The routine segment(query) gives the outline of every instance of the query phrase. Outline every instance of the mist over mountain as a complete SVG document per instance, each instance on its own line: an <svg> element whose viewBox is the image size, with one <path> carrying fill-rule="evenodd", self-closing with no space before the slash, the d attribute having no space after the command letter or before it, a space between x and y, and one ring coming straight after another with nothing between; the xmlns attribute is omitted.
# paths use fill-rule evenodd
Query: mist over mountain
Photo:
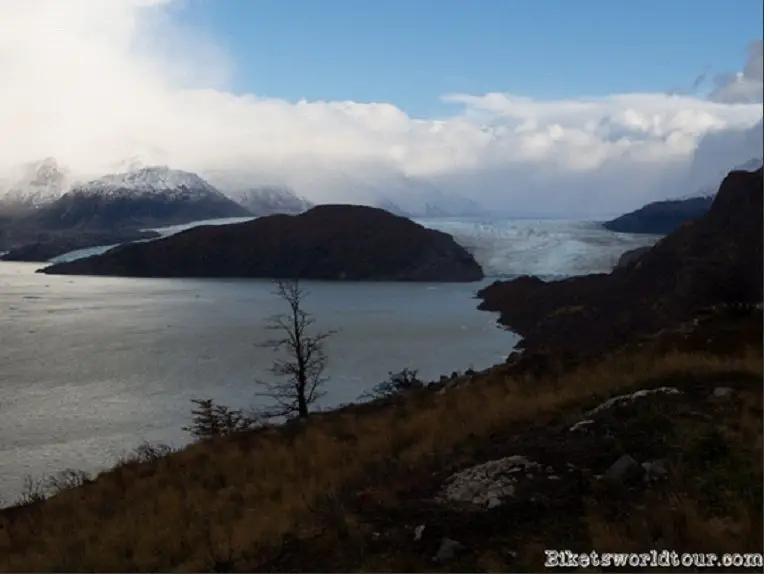
<svg viewBox="0 0 764 574"><path fill-rule="evenodd" d="M9 170L0 180L0 204L7 209L11 207L22 208L35 208L54 201L59 198L69 189L73 182L70 171L64 166L59 165L55 158L50 157L41 160L27 163Z"/></svg>

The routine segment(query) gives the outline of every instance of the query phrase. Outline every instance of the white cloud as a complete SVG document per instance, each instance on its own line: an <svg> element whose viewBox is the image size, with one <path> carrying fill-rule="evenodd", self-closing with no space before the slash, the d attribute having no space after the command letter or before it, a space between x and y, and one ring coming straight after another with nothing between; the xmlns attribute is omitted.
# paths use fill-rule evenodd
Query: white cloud
<svg viewBox="0 0 764 574"><path fill-rule="evenodd" d="M234 94L226 90L234 62L204 32L177 25L171 0L3 0L0 5L0 167L54 155L76 173L97 173L131 157L196 171L245 169L264 182L289 184L316 201L368 201L382 190L401 195L412 178L435 183L445 190L471 197L492 208L527 213L575 211L595 214L617 212L659 197L684 193L697 145L708 134L721 135L748 129L763 117L759 104L738 104L662 94L624 94L577 101L539 101L501 93L481 95L452 94L443 98L457 107L452 117L436 120L413 119L392 103L294 102ZM710 171L726 168L726 158L705 155ZM743 73L746 82L762 82L749 62Z"/></svg>

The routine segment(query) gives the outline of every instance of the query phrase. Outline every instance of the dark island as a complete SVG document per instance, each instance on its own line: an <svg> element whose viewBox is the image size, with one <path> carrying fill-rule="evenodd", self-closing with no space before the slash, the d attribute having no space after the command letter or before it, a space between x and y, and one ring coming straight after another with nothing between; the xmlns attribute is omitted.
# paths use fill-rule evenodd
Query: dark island
<svg viewBox="0 0 764 574"><path fill-rule="evenodd" d="M70 274L145 277L198 277L279 278L297 277L316 280L473 282L484 278L483 271L473 257L448 234L426 228L410 220L377 208L349 205L321 205L299 215L274 215L239 224L198 227L160 240L123 246L104 254L48 267L40 271L49 274Z"/></svg>
<svg viewBox="0 0 764 574"><path fill-rule="evenodd" d="M683 225L647 251L643 250L631 264L619 266L609 274L590 275L551 282L528 276L505 282L496 282L480 291L481 309L501 312L500 322L523 337L524 354L552 354L557 357L595 355L623 344L630 338L670 328L690 319L702 309L713 305L729 303L762 303L762 169L755 172L732 171L724 180L710 210L701 218Z"/></svg>

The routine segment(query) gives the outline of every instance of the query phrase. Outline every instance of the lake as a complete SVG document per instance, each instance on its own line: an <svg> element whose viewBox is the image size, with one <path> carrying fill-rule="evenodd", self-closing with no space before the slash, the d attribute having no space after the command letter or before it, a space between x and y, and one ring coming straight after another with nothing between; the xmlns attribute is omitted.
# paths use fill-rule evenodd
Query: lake
<svg viewBox="0 0 764 574"><path fill-rule="evenodd" d="M39 264L0 262L0 496L7 505L16 498L25 475L41 476L69 467L97 472L146 439L180 446L190 438L181 428L189 422L191 398L209 398L237 408L256 405L254 381L268 377L267 369L278 355L258 344L274 335L266 327L268 317L283 310L269 280L138 279L36 275ZM315 315L317 329L338 329L327 345L329 360L324 407L351 401L396 370L416 368L424 379L435 379L454 370L481 369L504 360L519 338L496 325L496 314L477 311L476 290L495 279L529 273L553 277L609 270L623 251L652 242L655 238L610 233L589 222L454 220L423 221L426 225L447 231L472 251L492 278L473 284L337 283L306 282L305 310Z"/></svg>

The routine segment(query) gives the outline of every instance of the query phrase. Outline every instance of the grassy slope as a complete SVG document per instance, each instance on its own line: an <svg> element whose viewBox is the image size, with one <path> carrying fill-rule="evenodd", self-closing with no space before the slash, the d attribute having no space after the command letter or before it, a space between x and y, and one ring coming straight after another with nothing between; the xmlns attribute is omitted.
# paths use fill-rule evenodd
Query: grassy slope
<svg viewBox="0 0 764 574"><path fill-rule="evenodd" d="M501 365L448 392L418 391L402 399L318 415L306 423L245 433L195 445L155 461L124 463L86 486L63 492L47 501L0 512L0 571L540 571L544 548L621 551L657 548L710 552L762 550L762 395L761 312L748 315L712 318L693 327L694 335L672 332L556 378L510 377ZM550 467L563 479L529 481L514 500L492 510L476 512L434 504L431 497L449 475L465 466L519 453ZM608 485L594 478L625 452L641 461L664 457L671 473L667 482L647 488L640 483ZM683 390L679 396L660 395L604 415L596 432L580 435L567 430L589 408L616 394L665 385ZM443 565L431 560L443 535L461 541L467 549ZM702 345L721 329L740 338L720 355L709 353ZM732 399L716 400L708 397L719 384L736 389ZM414 541L413 528L426 523L423 540Z"/></svg>

